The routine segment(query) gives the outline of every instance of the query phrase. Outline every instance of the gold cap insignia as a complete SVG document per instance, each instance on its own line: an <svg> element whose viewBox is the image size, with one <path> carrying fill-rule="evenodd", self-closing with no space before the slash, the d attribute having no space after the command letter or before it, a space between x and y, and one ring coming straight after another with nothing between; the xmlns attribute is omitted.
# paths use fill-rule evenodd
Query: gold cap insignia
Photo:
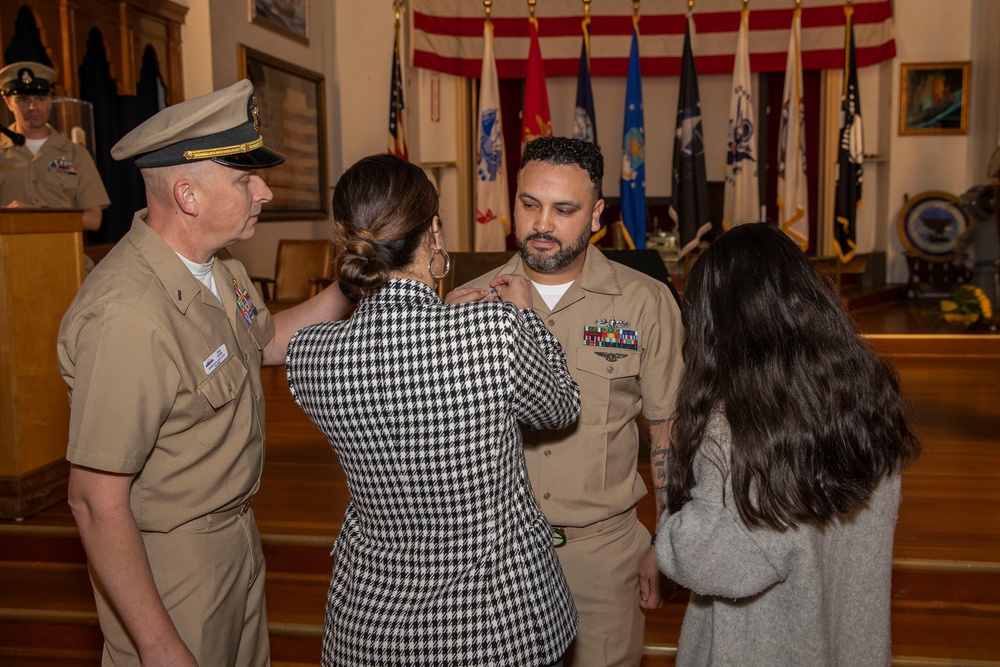
<svg viewBox="0 0 1000 667"><path fill-rule="evenodd" d="M260 129L260 123L259 108L257 104L255 96L251 95L249 109L253 125L255 131L259 133Z"/></svg>
<svg viewBox="0 0 1000 667"><path fill-rule="evenodd" d="M27 85L32 84L33 78L32 71L28 69L23 69L20 73L20 78L23 83Z"/></svg>

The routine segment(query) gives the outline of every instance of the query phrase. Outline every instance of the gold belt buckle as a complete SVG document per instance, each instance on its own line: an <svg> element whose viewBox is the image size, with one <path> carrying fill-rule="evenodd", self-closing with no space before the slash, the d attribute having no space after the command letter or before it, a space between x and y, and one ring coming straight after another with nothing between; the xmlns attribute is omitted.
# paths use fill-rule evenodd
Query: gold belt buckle
<svg viewBox="0 0 1000 667"><path fill-rule="evenodd" d="M241 516L243 516L249 508L252 502L253 496L250 496L242 505L238 513Z"/></svg>

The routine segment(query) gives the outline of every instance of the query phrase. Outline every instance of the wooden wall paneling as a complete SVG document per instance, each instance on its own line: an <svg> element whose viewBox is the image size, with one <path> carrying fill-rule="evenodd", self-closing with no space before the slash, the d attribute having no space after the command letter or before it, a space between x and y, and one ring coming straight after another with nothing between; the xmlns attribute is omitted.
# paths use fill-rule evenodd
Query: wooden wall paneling
<svg viewBox="0 0 1000 667"><path fill-rule="evenodd" d="M168 106L184 100L181 55L181 28L188 9L168 0L127 0L129 11L127 25L131 31L130 40L130 53L135 65L135 80L137 84L144 50L147 45L152 46L156 53L163 85L167 89L165 102Z"/></svg>
<svg viewBox="0 0 1000 667"><path fill-rule="evenodd" d="M75 81L75 74L68 74L73 71L64 60L65 54L64 47L65 33L62 21L61 0L33 0L29 3L19 0L0 0L0 56L10 44L14 36L17 14L22 7L26 7L33 14L44 47L57 72L59 79L57 89L57 94L67 94Z"/></svg>
<svg viewBox="0 0 1000 667"><path fill-rule="evenodd" d="M126 84L127 64L122 60L123 48L120 27L120 12L113 3L89 1L76 3L76 8L67 7L71 29L72 49L75 59L73 68L74 80L77 80L80 65L83 61L87 51L90 32L95 29L101 33L104 49L104 54L109 66L111 77L115 79L118 95L135 95L134 84L130 90ZM77 81L77 93L81 90Z"/></svg>
<svg viewBox="0 0 1000 667"><path fill-rule="evenodd" d="M169 26L169 39L168 43L169 51L168 59L169 65L169 74L165 84L167 89L166 100L168 106L185 100L183 78L181 31L181 23L171 22Z"/></svg>
<svg viewBox="0 0 1000 667"><path fill-rule="evenodd" d="M171 81L170 40L169 24L162 19L136 11L134 20L129 24L133 26L132 55L136 64L136 80L139 78L146 46L150 46L155 52L161 80L167 91L168 105L173 103L169 101L172 94L176 92Z"/></svg>

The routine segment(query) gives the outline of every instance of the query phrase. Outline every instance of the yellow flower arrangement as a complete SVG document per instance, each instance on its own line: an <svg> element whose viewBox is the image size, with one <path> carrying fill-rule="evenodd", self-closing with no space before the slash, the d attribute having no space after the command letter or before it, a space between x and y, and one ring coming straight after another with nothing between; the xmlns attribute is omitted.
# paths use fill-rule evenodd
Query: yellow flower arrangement
<svg viewBox="0 0 1000 667"><path fill-rule="evenodd" d="M988 298L980 288L967 284L961 284L954 288L949 299L940 300L940 312L943 319L950 323L960 323L966 325L970 325L981 319L992 319L992 305Z"/></svg>

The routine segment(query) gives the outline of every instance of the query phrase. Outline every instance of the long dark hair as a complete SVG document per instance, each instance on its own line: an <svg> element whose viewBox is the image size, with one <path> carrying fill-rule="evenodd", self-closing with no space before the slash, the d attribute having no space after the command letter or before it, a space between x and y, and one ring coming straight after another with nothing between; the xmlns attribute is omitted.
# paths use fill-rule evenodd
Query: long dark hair
<svg viewBox="0 0 1000 667"><path fill-rule="evenodd" d="M716 240L694 265L686 282L682 315L687 334L682 350L686 368L680 387L667 482L668 508L677 512L690 498L694 484L693 463L699 448L712 446L706 429L714 410L723 412L732 436L730 473L736 509L747 526L783 528L811 521L822 523L853 510L868 499L880 479L908 465L919 453L920 445L906 423L897 375L858 334L841 306L830 281L821 277L798 247L780 230L767 222L739 225Z"/></svg>
<svg viewBox="0 0 1000 667"><path fill-rule="evenodd" d="M433 185L421 168L398 157L386 153L363 158L344 172L334 187L332 240L336 250L334 264L341 286L350 297L369 297L386 283L391 272L409 266L420 243L438 212L439 198Z"/></svg>

